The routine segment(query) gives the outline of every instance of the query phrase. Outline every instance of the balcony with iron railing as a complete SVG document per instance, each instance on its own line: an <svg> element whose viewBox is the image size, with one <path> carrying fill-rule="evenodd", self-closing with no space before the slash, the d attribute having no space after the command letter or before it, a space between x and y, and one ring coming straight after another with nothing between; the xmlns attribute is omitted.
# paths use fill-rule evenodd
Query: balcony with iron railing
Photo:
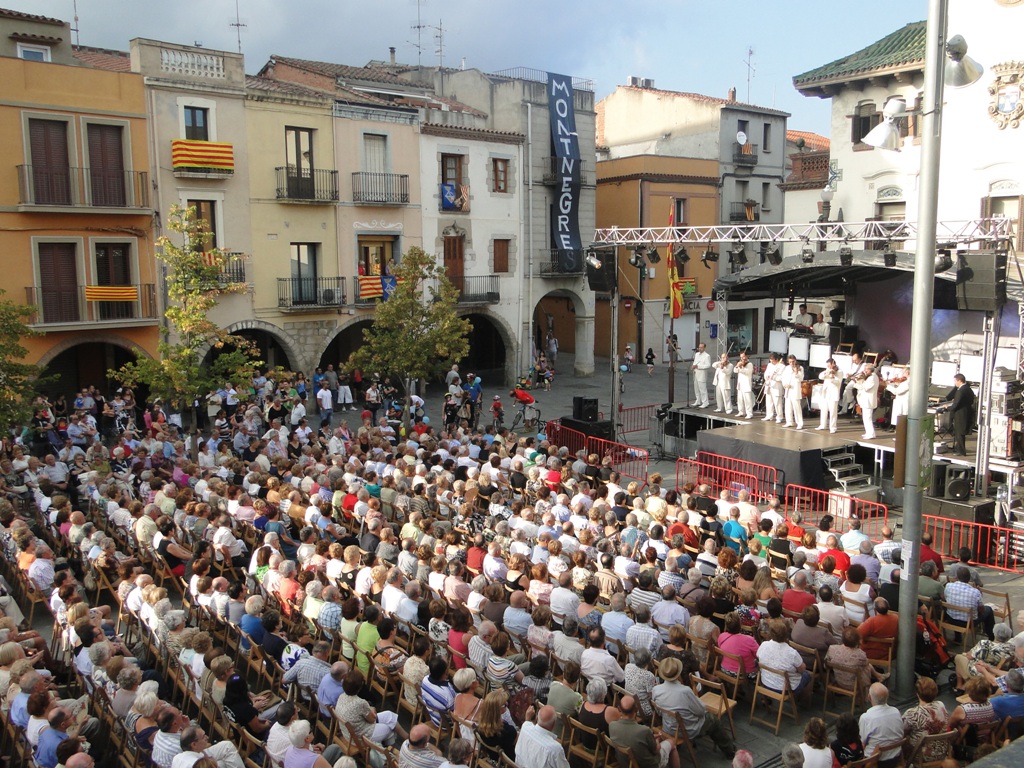
<svg viewBox="0 0 1024 768"><path fill-rule="evenodd" d="M245 260L246 258L245 254L237 252L223 252L224 261L220 268L219 277L219 283L226 285L237 284L246 282Z"/></svg>
<svg viewBox="0 0 1024 768"><path fill-rule="evenodd" d="M314 203L331 203L339 200L338 175L337 170L315 169L299 169L294 166L275 167L276 177L276 197L280 200Z"/></svg>
<svg viewBox="0 0 1024 768"><path fill-rule="evenodd" d="M746 201L744 202L734 202L730 203L729 221L734 222L755 222L760 220L760 204L752 201Z"/></svg>
<svg viewBox="0 0 1024 768"><path fill-rule="evenodd" d="M497 304L500 300L499 277L495 275L487 275L483 276L463 276L449 277L449 280L458 292L457 303L461 305L476 304Z"/></svg>
<svg viewBox="0 0 1024 768"><path fill-rule="evenodd" d="M555 156L551 156L545 159L541 182L546 185L556 185L560 184L563 177L563 173L568 173L568 170L563 163L572 162L576 163L581 185L587 185L591 183L586 161L579 159L571 160Z"/></svg>
<svg viewBox="0 0 1024 768"><path fill-rule="evenodd" d="M409 203L409 176L404 174L356 172L352 175L352 193L354 202L359 203L377 205L386 205L405 204Z"/></svg>
<svg viewBox="0 0 1024 768"><path fill-rule="evenodd" d="M120 209L133 213L149 207L148 173L116 169L64 167L34 164L17 166L19 185L19 206L56 207L71 209Z"/></svg>
<svg viewBox="0 0 1024 768"><path fill-rule="evenodd" d="M737 165L750 166L756 165L758 161L758 151L759 145L750 143L742 144L735 142L733 144L733 163Z"/></svg>
<svg viewBox="0 0 1024 768"><path fill-rule="evenodd" d="M325 309L344 307L347 303L346 277L291 277L289 278L278 278L278 308L287 311L317 311Z"/></svg>
<svg viewBox="0 0 1024 768"><path fill-rule="evenodd" d="M538 261L538 272L541 277L574 277L584 273L584 254L582 250L562 249L547 249L542 252L541 257Z"/></svg>
<svg viewBox="0 0 1024 768"><path fill-rule="evenodd" d="M35 309L29 324L47 330L55 330L60 326L79 328L86 325L152 325L159 320L160 315L154 283L110 286L80 285L71 289L64 289L58 286L26 286L26 303Z"/></svg>

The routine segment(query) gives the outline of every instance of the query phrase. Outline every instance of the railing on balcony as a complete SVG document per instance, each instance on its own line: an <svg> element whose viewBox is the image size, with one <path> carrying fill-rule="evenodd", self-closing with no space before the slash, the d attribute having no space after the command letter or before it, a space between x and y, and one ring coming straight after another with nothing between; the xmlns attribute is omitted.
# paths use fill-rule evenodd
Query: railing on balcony
<svg viewBox="0 0 1024 768"><path fill-rule="evenodd" d="M458 304L494 304L500 301L499 278L495 275L487 275L485 276L465 276L449 277L450 281L458 292Z"/></svg>
<svg viewBox="0 0 1024 768"><path fill-rule="evenodd" d="M569 275L578 275L584 273L584 255L583 250L553 249L542 251L542 256L539 262L539 272L541 276L555 277Z"/></svg>
<svg viewBox="0 0 1024 768"><path fill-rule="evenodd" d="M734 164L752 166L757 164L758 160L758 144L743 144L733 142L733 160Z"/></svg>
<svg viewBox="0 0 1024 768"><path fill-rule="evenodd" d="M338 174L337 170L315 169L299 169L294 166L285 166L275 168L277 178L276 193L277 199L293 200L313 202L334 202L339 200L338 187Z"/></svg>
<svg viewBox="0 0 1024 768"><path fill-rule="evenodd" d="M278 307L284 309L293 309L316 310L322 308L333 308L345 306L347 302L346 277L329 277L307 278L297 277L295 278L278 278Z"/></svg>
<svg viewBox="0 0 1024 768"><path fill-rule="evenodd" d="M26 287L26 301L35 310L31 325L51 325L123 322L137 320L156 320L159 316L154 283L116 286L80 286L70 289L52 286Z"/></svg>
<svg viewBox="0 0 1024 768"><path fill-rule="evenodd" d="M245 255L237 252L224 252L225 260L220 269L219 278L220 283L227 285L246 282L245 261Z"/></svg>
<svg viewBox="0 0 1024 768"><path fill-rule="evenodd" d="M563 169L563 162L568 162L564 159L553 155L545 159L542 181L543 184L559 184L562 177ZM573 161L577 165L581 184L585 185L590 183L586 160L577 159Z"/></svg>
<svg viewBox="0 0 1024 768"><path fill-rule="evenodd" d="M352 187L353 201L357 203L382 204L404 204L409 202L409 176L404 174L355 172L352 176Z"/></svg>
<svg viewBox="0 0 1024 768"><path fill-rule="evenodd" d="M146 172L127 171L116 169L64 167L34 164L17 166L19 181L19 205L122 208L145 208L149 206L148 191L148 176Z"/></svg>
<svg viewBox="0 0 1024 768"><path fill-rule="evenodd" d="M760 220L760 204L753 202L732 202L730 205L730 211L729 220L736 222L755 222Z"/></svg>

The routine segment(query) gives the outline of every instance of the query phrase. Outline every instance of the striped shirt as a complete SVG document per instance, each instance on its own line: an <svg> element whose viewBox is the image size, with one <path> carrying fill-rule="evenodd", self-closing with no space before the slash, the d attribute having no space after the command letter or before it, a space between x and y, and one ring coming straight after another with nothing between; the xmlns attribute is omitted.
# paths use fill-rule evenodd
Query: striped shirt
<svg viewBox="0 0 1024 768"><path fill-rule="evenodd" d="M436 682L429 676L423 679L421 683L421 690L422 698L432 722L436 726L441 725L442 714L451 712L455 703L456 692L449 681Z"/></svg>

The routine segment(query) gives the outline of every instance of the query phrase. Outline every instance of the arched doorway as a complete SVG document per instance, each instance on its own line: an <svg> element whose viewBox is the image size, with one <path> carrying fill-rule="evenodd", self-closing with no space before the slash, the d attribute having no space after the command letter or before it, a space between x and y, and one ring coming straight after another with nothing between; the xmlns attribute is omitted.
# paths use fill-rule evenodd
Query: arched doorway
<svg viewBox="0 0 1024 768"><path fill-rule="evenodd" d="M559 351L574 354L576 350L576 320L577 306L574 294L564 291L554 291L547 294L539 300L534 310L533 325L533 343L536 349L547 351L547 336L550 331L557 338Z"/></svg>
<svg viewBox="0 0 1024 768"><path fill-rule="evenodd" d="M62 393L70 402L83 387L96 386L106 397L121 384L108 376L108 371L119 369L124 365L137 359L136 353L127 347L108 342L94 341L74 344L40 361L43 378L54 377L53 381L42 387L50 397ZM140 401L147 394L139 388Z"/></svg>
<svg viewBox="0 0 1024 768"><path fill-rule="evenodd" d="M483 313L471 313L464 316L473 324L469 336L469 353L459 364L463 373L474 372L488 387L505 386L509 374L508 367L508 349L511 343L506 341L507 331L493 318Z"/></svg>
<svg viewBox="0 0 1024 768"><path fill-rule="evenodd" d="M296 371L301 362L291 353L285 343L272 332L262 328L250 328L232 329L227 330L234 335L249 340L255 347L255 356L262 361L265 368L270 369L279 367L287 371ZM210 348L206 353L203 359L203 365L210 365L219 355L233 350L233 345L225 345L219 348Z"/></svg>
<svg viewBox="0 0 1024 768"><path fill-rule="evenodd" d="M324 370L328 364L334 365L336 369L347 362L351 354L361 347L364 341L363 330L372 325L372 319L368 318L356 321L339 329L333 338L329 341L320 358L318 365Z"/></svg>

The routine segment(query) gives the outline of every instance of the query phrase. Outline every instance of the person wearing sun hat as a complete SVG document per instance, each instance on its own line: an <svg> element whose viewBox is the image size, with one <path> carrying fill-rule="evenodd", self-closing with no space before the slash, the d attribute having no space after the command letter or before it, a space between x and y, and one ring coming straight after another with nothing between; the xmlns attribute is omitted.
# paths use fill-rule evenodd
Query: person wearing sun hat
<svg viewBox="0 0 1024 768"><path fill-rule="evenodd" d="M728 758L732 758L736 750L730 729L721 722L718 717L707 711L700 700L690 687L680 680L684 666L678 658L668 657L662 661L659 667L659 676L663 682L653 688L652 701L661 711L680 713L691 741L701 736L708 736ZM662 728L668 734L675 734L676 721L671 718L664 718Z"/></svg>

